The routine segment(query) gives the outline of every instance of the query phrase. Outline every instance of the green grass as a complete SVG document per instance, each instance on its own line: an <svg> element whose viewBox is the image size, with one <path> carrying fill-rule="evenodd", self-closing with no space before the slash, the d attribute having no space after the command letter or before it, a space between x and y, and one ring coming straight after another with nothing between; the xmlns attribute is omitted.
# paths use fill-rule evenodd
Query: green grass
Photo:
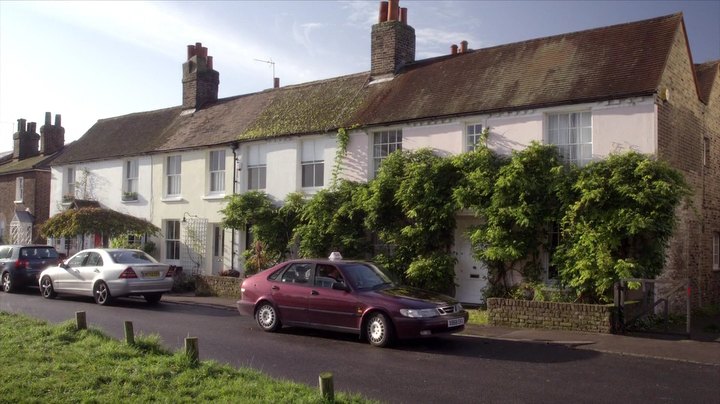
<svg viewBox="0 0 720 404"><path fill-rule="evenodd" d="M136 336L133 347L111 338L92 328L78 331L72 321L53 326L27 317L0 312L0 366L4 379L0 386L0 402L64 403L69 402L97 403L104 402L164 402L171 403L194 402L242 403L246 402L277 403L282 402L305 403L324 403L318 390L305 385L273 379L255 370L234 368L211 361L203 361L196 365L182 352L171 353L162 347L158 336ZM361 403L370 402L357 395L335 393L336 403Z"/></svg>
<svg viewBox="0 0 720 404"><path fill-rule="evenodd" d="M467 309L469 315L468 324L483 325L488 324L488 315L486 310L482 309Z"/></svg>

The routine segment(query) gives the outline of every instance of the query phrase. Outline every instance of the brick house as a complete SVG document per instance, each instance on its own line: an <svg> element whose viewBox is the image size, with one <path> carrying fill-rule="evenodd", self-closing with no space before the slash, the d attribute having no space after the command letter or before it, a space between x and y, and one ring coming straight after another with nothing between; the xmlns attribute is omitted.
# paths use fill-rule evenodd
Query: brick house
<svg viewBox="0 0 720 404"><path fill-rule="evenodd" d="M695 65L689 50L682 13L481 49L470 49L467 41L450 47L449 55L415 61L415 31L407 22L407 12L394 1L380 3L379 21L371 29L370 71L302 84L268 89L260 92L218 99L219 73L213 69L212 58L201 44L190 45L183 69L183 98L180 106L100 120L53 162L51 200L58 201L70 190L77 194L77 172L85 172L84 183L93 183L92 195L101 205L146 218L164 230L156 255L162 260L210 274L224 267L243 268L238 254L246 247L247 234L222 229L219 213L228 194L262 189L280 202L288 193L299 191L309 195L329 185L339 128L352 128L342 168L342 177L362 182L372 178L383 159L394 150L429 147L444 156L473 150L482 128L490 128L489 146L502 153L526 147L533 141L556 144L569 162L583 165L618 151L632 150L657 156L681 171L693 187L692 203L679 209L680 225L669 249L664 277L692 281L694 304L720 303L720 271L718 260L720 220L720 60ZM481 303L485 265L474 260L463 230L477 222L475 218L459 214L455 237L457 297L463 302ZM135 196L133 200L122 200L126 192Z"/></svg>
<svg viewBox="0 0 720 404"><path fill-rule="evenodd" d="M55 124L50 123L51 115L48 111L45 117L45 123L40 129L40 134L36 133L36 122L27 123L25 119L19 119L17 132L13 134L14 144L13 151L0 158L0 243L24 244L46 242L39 234L38 227L49 217L50 205L50 163L64 147L64 128L62 128L60 115L55 115Z"/></svg>

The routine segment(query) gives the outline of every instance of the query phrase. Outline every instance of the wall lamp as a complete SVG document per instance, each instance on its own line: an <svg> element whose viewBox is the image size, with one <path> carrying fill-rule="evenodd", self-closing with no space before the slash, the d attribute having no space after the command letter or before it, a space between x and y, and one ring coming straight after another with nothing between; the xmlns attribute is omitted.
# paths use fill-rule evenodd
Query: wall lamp
<svg viewBox="0 0 720 404"><path fill-rule="evenodd" d="M187 218L195 218L199 217L197 215L193 215L187 212L186 212L183 214L182 223L186 223L187 222Z"/></svg>

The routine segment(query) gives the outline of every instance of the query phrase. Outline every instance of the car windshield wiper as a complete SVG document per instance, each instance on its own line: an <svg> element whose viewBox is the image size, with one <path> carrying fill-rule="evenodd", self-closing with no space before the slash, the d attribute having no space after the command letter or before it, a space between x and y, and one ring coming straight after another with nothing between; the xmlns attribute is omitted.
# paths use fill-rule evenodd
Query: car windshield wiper
<svg viewBox="0 0 720 404"><path fill-rule="evenodd" d="M387 287L390 287L394 284L391 282L384 282L373 286L373 290L383 289Z"/></svg>

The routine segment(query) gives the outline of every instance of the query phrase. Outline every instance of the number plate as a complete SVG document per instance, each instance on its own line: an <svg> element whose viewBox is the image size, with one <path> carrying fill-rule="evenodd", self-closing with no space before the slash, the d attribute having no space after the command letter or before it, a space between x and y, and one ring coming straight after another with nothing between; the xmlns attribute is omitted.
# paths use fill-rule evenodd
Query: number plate
<svg viewBox="0 0 720 404"><path fill-rule="evenodd" d="M160 276L160 272L158 271L146 271L148 272L144 272L144 277L147 278L157 278Z"/></svg>
<svg viewBox="0 0 720 404"><path fill-rule="evenodd" d="M455 327L459 326L464 325L464 318L455 318L457 319L452 319L448 320L448 327Z"/></svg>

